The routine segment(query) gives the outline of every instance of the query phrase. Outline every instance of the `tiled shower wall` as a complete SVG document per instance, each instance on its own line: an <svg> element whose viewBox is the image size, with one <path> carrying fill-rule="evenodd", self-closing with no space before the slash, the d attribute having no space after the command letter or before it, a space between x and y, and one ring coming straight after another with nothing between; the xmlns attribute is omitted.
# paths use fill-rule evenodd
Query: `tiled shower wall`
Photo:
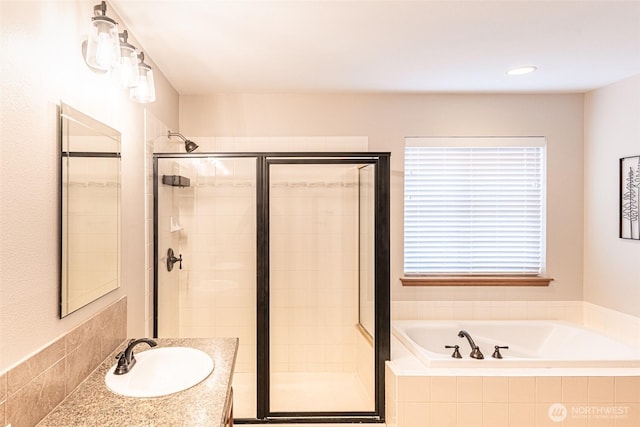
<svg viewBox="0 0 640 427"><path fill-rule="evenodd" d="M270 298L272 360L275 371L330 372L354 371L356 363L355 353L357 312L357 175L352 168L346 175L343 167L333 169L334 176L329 176L325 167L322 173L323 179L310 177L308 167L304 167L285 177L274 176L271 205L271 275ZM192 336L240 336L241 346L237 364L239 373L250 371L255 364L255 283L256 269L255 164L253 159L224 159L219 162L216 174L204 174L196 167L190 169L182 163L181 173L192 178L192 187L181 189L172 188L179 196L179 213L173 212L173 219L182 229L176 232L180 239L179 248L184 260L179 289L180 334ZM160 228L169 230L170 218L166 215L161 218Z"/></svg>
<svg viewBox="0 0 640 427"><path fill-rule="evenodd" d="M240 347L236 367L236 372L252 372L255 368L256 312L256 212L255 159L239 159L210 160L206 159L193 159L180 162L181 174L191 179L191 186L187 188L174 188L178 203L174 203L173 226L180 229L171 233L180 239L177 247L184 258L183 268L180 272L179 302L180 335L201 337L220 336L235 336L240 338ZM158 226L168 230L171 225L169 217Z"/></svg>
<svg viewBox="0 0 640 427"><path fill-rule="evenodd" d="M358 261L358 172L353 166L335 165L311 166L307 165L272 166L272 182L270 206L271 264L270 297L272 369L277 372L356 372L356 345Z"/></svg>
<svg viewBox="0 0 640 427"><path fill-rule="evenodd" d="M315 137L203 137L187 136L198 144L200 148L195 152L302 152L368 152L368 137L325 137L321 136ZM165 131L163 138L157 138L154 145L155 153L167 153L184 152L184 144L177 143L176 140L167 140Z"/></svg>
<svg viewBox="0 0 640 427"><path fill-rule="evenodd" d="M346 280L357 283L356 233L339 252L328 251L329 242L347 240L337 230L346 220L357 234L357 189L351 177L347 183L342 176L327 184L326 178L316 179L303 173L280 181L273 189L274 199L279 202L272 220L284 229L298 229L298 236L274 232L272 241L273 266L271 323L274 365L280 370L327 371L354 371L356 364L356 308L357 286L344 290L339 282ZM180 278L179 292L174 302L179 305L180 334L192 336L230 335L240 337L237 372L252 372L255 366L255 255L255 159L222 159L214 162L201 159L197 161L180 161L180 174L191 178L191 188L172 188L180 208L168 218L163 218L159 226L159 234L171 241L179 235L179 250L184 260ZM356 137L324 138L193 138L200 146L198 152L351 151L367 151L367 138ZM162 137L155 137L155 152L183 152L183 145ZM326 202L321 214L301 214L300 209L309 209L318 199ZM171 220L182 229L167 235ZM340 205L346 197L350 206L344 210ZM336 343L327 343L328 337L336 337ZM330 201L322 193L332 194L334 201ZM319 272L323 275L320 280L313 279ZM339 313L343 305L348 308Z"/></svg>
<svg viewBox="0 0 640 427"><path fill-rule="evenodd" d="M158 226L157 230L158 236L158 309L159 313L158 320L158 337L181 337L194 335L181 335L179 317L182 303L181 296L180 277L182 273L178 262L171 271L168 270L166 261L168 256L168 250L172 248L175 257L179 257L182 251L180 243L181 237L176 224L180 217L180 195L183 188L166 185L158 185L158 199L164 202L159 206L158 217ZM158 175L182 175L184 171L180 164L172 160L158 162Z"/></svg>

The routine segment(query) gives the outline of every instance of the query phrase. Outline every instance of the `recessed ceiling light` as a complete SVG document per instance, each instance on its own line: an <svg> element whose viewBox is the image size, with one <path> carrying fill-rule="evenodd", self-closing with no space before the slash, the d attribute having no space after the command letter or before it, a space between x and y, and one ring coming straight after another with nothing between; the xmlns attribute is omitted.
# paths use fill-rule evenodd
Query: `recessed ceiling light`
<svg viewBox="0 0 640 427"><path fill-rule="evenodd" d="M533 66L518 66L520 67L515 67L508 70L506 74L512 76L524 75L525 74L531 73L537 70L537 67Z"/></svg>

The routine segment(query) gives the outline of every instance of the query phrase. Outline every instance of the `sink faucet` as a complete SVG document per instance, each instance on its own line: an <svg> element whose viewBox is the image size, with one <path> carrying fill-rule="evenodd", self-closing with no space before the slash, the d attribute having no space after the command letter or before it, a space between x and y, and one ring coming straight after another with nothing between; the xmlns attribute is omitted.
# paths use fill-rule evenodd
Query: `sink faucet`
<svg viewBox="0 0 640 427"><path fill-rule="evenodd" d="M472 350L470 356L471 358L478 359L484 359L484 357L479 347L475 344L473 340L467 331L463 330L462 330L457 334L461 338L466 338L468 341L470 345Z"/></svg>
<svg viewBox="0 0 640 427"><path fill-rule="evenodd" d="M135 346L141 343L146 343L152 347L156 347L157 342L151 339L147 338L142 338L140 339L131 339L128 344L125 350L116 355L116 359L118 359L118 363L116 368L114 372L115 375L122 375L128 373L135 364L136 360L134 355L133 350Z"/></svg>

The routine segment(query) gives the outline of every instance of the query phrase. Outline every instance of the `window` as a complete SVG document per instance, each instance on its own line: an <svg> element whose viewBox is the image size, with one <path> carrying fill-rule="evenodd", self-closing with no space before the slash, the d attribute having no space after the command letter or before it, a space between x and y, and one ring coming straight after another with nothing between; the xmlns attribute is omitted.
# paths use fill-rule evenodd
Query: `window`
<svg viewBox="0 0 640 427"><path fill-rule="evenodd" d="M404 269L405 276L485 276L489 275L538 276L544 274L545 250L545 139L540 137L517 138L407 138L405 146Z"/></svg>

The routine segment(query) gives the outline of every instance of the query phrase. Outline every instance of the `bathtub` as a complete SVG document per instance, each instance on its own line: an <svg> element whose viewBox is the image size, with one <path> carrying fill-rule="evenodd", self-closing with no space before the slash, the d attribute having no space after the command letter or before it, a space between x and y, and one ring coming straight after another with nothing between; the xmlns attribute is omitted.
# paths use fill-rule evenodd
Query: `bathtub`
<svg viewBox="0 0 640 427"><path fill-rule="evenodd" d="M626 368L640 367L640 350L593 331L567 322L543 320L456 321L424 320L419 321L401 320L392 322L392 330L395 337L428 368L553 368L557 367L576 368ZM483 360L469 358L471 349L467 339L458 337L459 330L466 330L484 354ZM444 345L458 345L463 359L452 358L453 349L446 349ZM501 349L502 359L491 358L496 345L510 347L506 349Z"/></svg>

